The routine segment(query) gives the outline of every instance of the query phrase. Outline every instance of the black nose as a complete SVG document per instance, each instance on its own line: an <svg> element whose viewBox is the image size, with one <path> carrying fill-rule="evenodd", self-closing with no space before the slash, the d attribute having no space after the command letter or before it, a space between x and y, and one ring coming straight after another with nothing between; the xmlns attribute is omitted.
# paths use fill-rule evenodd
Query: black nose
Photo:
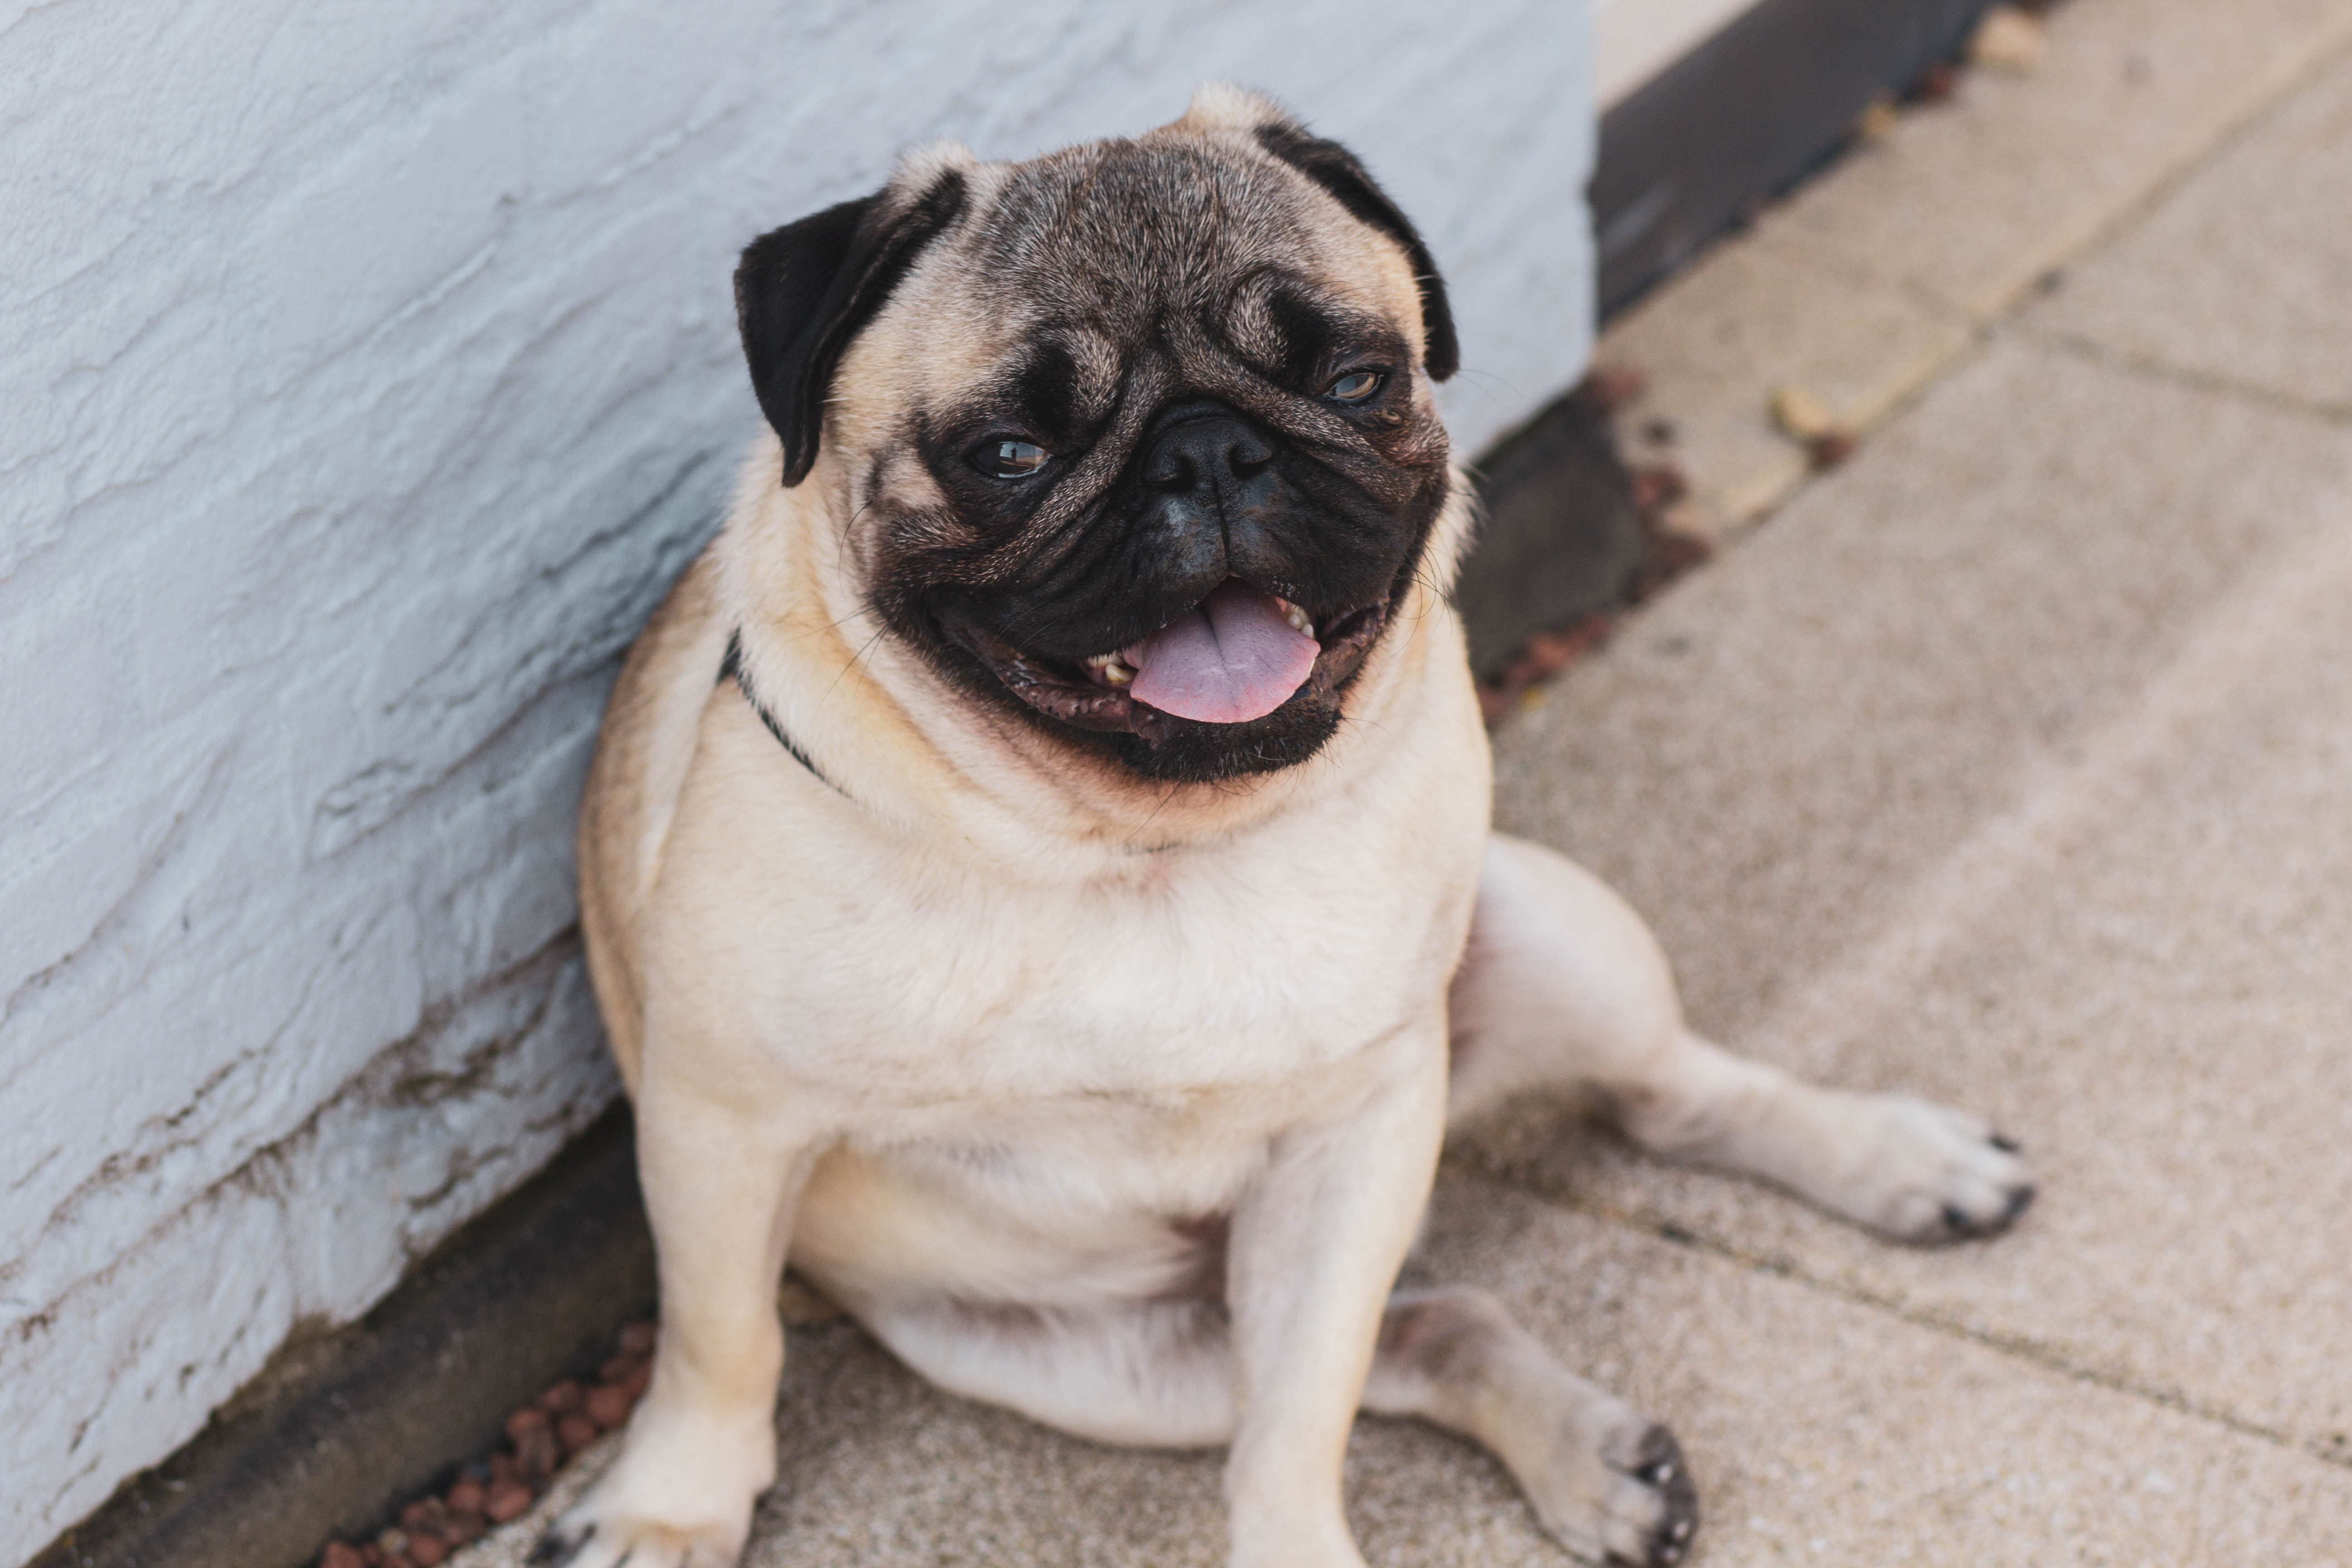
<svg viewBox="0 0 2352 1568"><path fill-rule="evenodd" d="M1262 586L1301 581L1303 554L1317 534L1321 515L1289 489L1280 438L1228 405L1204 399L1166 409L1140 442L1118 510L1131 525L1118 531L1136 554L1135 573L1173 601L1169 613L1195 602L1234 574Z"/></svg>
<svg viewBox="0 0 2352 1568"><path fill-rule="evenodd" d="M1276 455L1271 443L1247 422L1232 415L1210 414L1185 419L1164 429L1151 445L1140 474L1145 483L1157 490L1192 496L1213 505L1237 487L1265 472Z"/></svg>

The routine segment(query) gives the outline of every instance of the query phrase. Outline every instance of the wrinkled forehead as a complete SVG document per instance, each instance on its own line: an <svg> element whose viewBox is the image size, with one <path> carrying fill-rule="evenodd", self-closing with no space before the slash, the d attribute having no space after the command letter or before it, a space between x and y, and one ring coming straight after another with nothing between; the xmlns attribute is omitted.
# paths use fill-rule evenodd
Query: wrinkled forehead
<svg viewBox="0 0 2352 1568"><path fill-rule="evenodd" d="M1149 138L1080 147L1023 164L985 168L969 219L923 262L903 296L906 325L944 353L934 363L963 386L1009 376L1065 385L1074 416L1101 411L1139 359L1156 359L1181 380L1185 363L1229 356L1272 372L1330 344L1412 346L1419 335L1419 296L1402 250L1276 159L1199 138Z"/></svg>
<svg viewBox="0 0 2352 1568"><path fill-rule="evenodd" d="M1036 290L1069 289L1072 306L1105 307L1118 314L1122 301L1157 294L1159 304L1198 303L1238 276L1300 255L1315 239L1303 181L1271 159L1188 139L1098 142L1004 169L960 247L970 260Z"/></svg>

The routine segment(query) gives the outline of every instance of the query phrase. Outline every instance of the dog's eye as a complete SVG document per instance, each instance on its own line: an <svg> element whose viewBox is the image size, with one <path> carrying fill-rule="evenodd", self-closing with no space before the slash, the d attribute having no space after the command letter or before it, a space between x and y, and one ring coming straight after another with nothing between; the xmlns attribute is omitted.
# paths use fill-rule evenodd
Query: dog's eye
<svg viewBox="0 0 2352 1568"><path fill-rule="evenodd" d="M1330 400L1349 405L1364 403L1376 394L1383 384L1385 378L1380 372L1358 371L1339 376L1326 389L1324 395Z"/></svg>
<svg viewBox="0 0 2352 1568"><path fill-rule="evenodd" d="M1034 443L1010 438L998 438L983 442L969 455L968 461L980 471L998 479L1017 479L1034 474L1050 459L1051 455Z"/></svg>

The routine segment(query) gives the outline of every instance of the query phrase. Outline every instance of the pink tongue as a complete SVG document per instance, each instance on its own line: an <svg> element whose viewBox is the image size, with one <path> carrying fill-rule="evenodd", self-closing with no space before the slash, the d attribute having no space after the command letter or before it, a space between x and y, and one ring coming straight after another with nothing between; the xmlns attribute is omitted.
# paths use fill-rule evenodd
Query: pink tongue
<svg viewBox="0 0 2352 1568"><path fill-rule="evenodd" d="M1275 597L1230 577L1193 609L1128 649L1122 655L1139 671L1129 689L1133 698L1167 713L1208 723L1239 723L1260 718L1280 707L1305 682L1320 650L1318 643L1289 625Z"/></svg>

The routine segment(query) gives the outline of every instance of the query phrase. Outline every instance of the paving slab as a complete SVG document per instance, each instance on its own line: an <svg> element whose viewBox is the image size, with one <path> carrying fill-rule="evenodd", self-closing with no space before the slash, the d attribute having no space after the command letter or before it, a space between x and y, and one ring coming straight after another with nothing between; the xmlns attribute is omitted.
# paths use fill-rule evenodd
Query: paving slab
<svg viewBox="0 0 2352 1568"><path fill-rule="evenodd" d="M1734 1252L2251 1426L2352 1463L2352 430L2004 343L1908 412L1853 470L1820 486L1709 575L1695 580L1499 738L1498 814L1504 825L1576 852L1653 914L1686 979L1694 1022L1738 1048L1854 1087L1912 1089L1982 1112L2027 1142L2044 1177L2043 1200L2014 1237L1951 1254L1889 1249L1760 1189L1638 1162L1606 1140L1564 1134L1559 1113L1528 1109L1475 1141L1492 1165L1642 1225L1672 1224Z"/></svg>
<svg viewBox="0 0 2352 1568"><path fill-rule="evenodd" d="M1781 385L1803 387L1847 428L1865 431L1969 348L1974 334L2204 159L2236 128L2352 40L2352 5L2330 0L2072 0L2051 14L2042 63L2029 76L1982 69L1967 75L1954 101L1908 107L1885 131L1612 323L1599 343L1599 363L1638 370L1647 384L1620 422L1633 451L1675 462L1692 488L1675 525L1718 541L1736 534L1796 489L1808 471L1802 452L1776 427L1769 403ZM2304 216L2294 238L2313 238L2346 204L2303 195L2273 171L2277 206L2234 228L2221 248L2168 247L2191 271L2214 254L2243 258L2231 272L2263 299L2278 276L2289 310L2200 310L2211 327L2243 318L2250 342L2283 315L2326 315L2297 345L2265 341L2263 350L2344 374L2342 313L2327 314L2333 291L2296 292L2311 268L2272 268L2266 237ZM2159 280L2104 319L2145 334L2170 332L2177 311ZM2334 193L2347 179L2340 158L2304 188ZM1642 432L1663 420L1675 430L1672 444L1645 442Z"/></svg>
<svg viewBox="0 0 2352 1568"><path fill-rule="evenodd" d="M2028 76L1980 69L1966 76L1956 106L1905 116L1893 135L1795 196L1784 212L1788 226L1820 247L1979 315L1994 314L2020 297L2044 272L2105 229L2352 36L2352 10L2337 0L2074 0L2051 13L2041 66Z"/></svg>
<svg viewBox="0 0 2352 1568"><path fill-rule="evenodd" d="M1607 1380L1678 1429L1703 1489L1699 1563L2239 1563L2352 1561L2352 1488L2325 1461L1845 1300L1455 1173L1444 1180L1419 1276L1482 1284L1570 1361ZM747 1562L754 1565L1217 1564L1223 1547L1217 1456L1121 1452L1067 1438L929 1389L846 1324L796 1334L779 1410L782 1468ZM1537 1528L1504 1471L1474 1447L1412 1422L1361 1421L1348 1462L1350 1517L1372 1564L1543 1565L1569 1561ZM537 1516L457 1557L457 1568L521 1568Z"/></svg>
<svg viewBox="0 0 2352 1568"><path fill-rule="evenodd" d="M2036 303L2025 319L2036 326L2086 338L2128 355L2341 411L2352 412L2352 57L2339 56L2314 79L2179 187L2159 207L2107 247L2070 271L2064 289Z"/></svg>
<svg viewBox="0 0 2352 1568"><path fill-rule="evenodd" d="M1496 735L1497 824L1571 847L1648 914L1674 955L1694 1019L1718 1037L1741 1037L1783 993L1899 910L1906 888L2097 725L2121 711L2185 644L2196 616L2277 550L2338 525L2352 463L2352 434L2307 418L2112 371L2062 353L2005 341L1955 372L1857 456L1716 564L1681 582Z"/></svg>
<svg viewBox="0 0 2352 1568"><path fill-rule="evenodd" d="M1959 1334L1931 1329L1692 1248L1571 1215L1508 1190L1455 1177L1442 1187L1421 1272L1491 1289L1564 1357L1670 1423L1685 1441L1702 1493L1704 1564L2337 1563L2352 1557L2352 1476L2315 1457L2021 1360Z"/></svg>
<svg viewBox="0 0 2352 1568"><path fill-rule="evenodd" d="M1692 487L1693 504L1676 522L1685 530L1720 540L1779 500L1808 471L1806 454L1775 425L1769 404L1775 389L1789 383L1809 390L1846 428L1865 428L1971 343L1975 331L1969 319L1904 286L1788 241L1769 218L1754 235L1726 244L1612 323L1601 349L1602 363L1636 369L1643 384L1619 421L1634 451L1670 456ZM1671 445L1647 440L1641 433L1660 419L1673 427Z"/></svg>

